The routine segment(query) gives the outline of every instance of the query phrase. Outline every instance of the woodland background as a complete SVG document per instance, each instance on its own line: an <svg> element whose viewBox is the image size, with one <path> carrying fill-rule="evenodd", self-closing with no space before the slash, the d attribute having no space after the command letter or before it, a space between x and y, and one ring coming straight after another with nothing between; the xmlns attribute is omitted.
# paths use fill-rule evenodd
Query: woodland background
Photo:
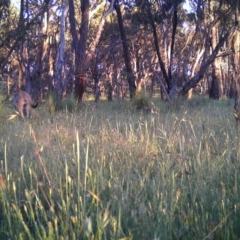
<svg viewBox="0 0 240 240"><path fill-rule="evenodd" d="M54 0L21 0L19 4L15 1L1 0L0 15L0 67L2 88L9 94L17 89L23 89L31 93L35 98L42 99L50 92L56 93L61 100L69 93L74 93L78 101L83 101L84 93L94 94L96 103L101 95L106 96L109 101L114 97L123 98L132 97L143 89L151 95L160 94L162 99L170 99L179 94L184 94L191 98L193 89L214 99L234 97L238 91L240 50L239 52L240 37L239 18L240 1L232 0L136 0L113 0L109 1L93 0L66 1Z"/></svg>
<svg viewBox="0 0 240 240"><path fill-rule="evenodd" d="M239 20L240 0L191 0L187 1L173 0L142 0L116 1L85 0L73 1L45 0L22 0L18 3L5 0L0 0L0 192L0 240L72 239L95 240L155 240L166 239L173 240L198 239L213 240L240 239L240 146L238 126L235 122L231 106L235 103L235 118L239 123L239 81L240 37ZM36 116L25 121L13 114L14 109L8 97L22 88L39 101Z"/></svg>

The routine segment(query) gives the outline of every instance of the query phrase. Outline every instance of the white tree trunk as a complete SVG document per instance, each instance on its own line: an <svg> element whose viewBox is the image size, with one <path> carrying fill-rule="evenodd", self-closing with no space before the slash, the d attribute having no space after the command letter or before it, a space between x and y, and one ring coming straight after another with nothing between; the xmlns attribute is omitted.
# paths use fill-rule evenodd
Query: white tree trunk
<svg viewBox="0 0 240 240"><path fill-rule="evenodd" d="M59 97L61 98L63 94L64 90L66 86L66 81L64 71L64 57L65 37L65 20L67 16L69 8L69 6L68 2L64 3L63 1L62 4L61 15L60 30L59 43L57 59L56 64L55 86L55 88L57 91Z"/></svg>

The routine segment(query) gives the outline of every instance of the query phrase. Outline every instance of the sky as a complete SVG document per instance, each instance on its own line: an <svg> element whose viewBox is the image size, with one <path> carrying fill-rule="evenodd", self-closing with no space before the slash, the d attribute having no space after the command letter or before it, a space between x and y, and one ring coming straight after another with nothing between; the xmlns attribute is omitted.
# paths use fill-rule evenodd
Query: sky
<svg viewBox="0 0 240 240"><path fill-rule="evenodd" d="M19 9L20 9L20 0L10 0L10 3L15 6Z"/></svg>
<svg viewBox="0 0 240 240"><path fill-rule="evenodd" d="M189 1L190 0L185 0L184 4L184 8L189 12L191 12L191 7ZM20 0L10 0L10 3L16 7L18 8L16 9L20 9ZM128 0L130 1L132 0Z"/></svg>
<svg viewBox="0 0 240 240"><path fill-rule="evenodd" d="M184 7L189 13L191 11L191 7L189 3L189 0L185 0Z"/></svg>

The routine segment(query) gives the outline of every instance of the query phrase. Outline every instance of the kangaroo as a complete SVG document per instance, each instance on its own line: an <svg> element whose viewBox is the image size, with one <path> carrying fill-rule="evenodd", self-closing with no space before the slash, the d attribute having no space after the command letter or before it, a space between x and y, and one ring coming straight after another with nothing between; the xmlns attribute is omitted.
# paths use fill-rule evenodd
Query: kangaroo
<svg viewBox="0 0 240 240"><path fill-rule="evenodd" d="M31 113L32 115L32 108L36 108L38 105L38 103L33 101L31 97L28 92L22 91L20 91L14 95L13 98L13 103L15 107L19 112L20 115L23 119L31 117L30 116Z"/></svg>

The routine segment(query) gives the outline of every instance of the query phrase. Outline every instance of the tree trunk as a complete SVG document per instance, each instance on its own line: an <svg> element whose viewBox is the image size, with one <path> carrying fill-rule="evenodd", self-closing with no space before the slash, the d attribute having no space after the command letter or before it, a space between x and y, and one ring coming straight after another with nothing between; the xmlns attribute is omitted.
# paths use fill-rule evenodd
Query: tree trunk
<svg viewBox="0 0 240 240"><path fill-rule="evenodd" d="M189 81L185 83L181 90L180 89L181 94L185 95L191 88L195 87L197 83L201 80L206 70L216 57L219 51L219 50L223 45L229 36L230 35L234 32L236 28L236 23L224 36L220 37L218 44L212 52L212 53L209 57L201 66L199 70Z"/></svg>
<svg viewBox="0 0 240 240"><path fill-rule="evenodd" d="M220 61L219 63L220 59L219 58L215 58L212 63L212 83L209 92L209 98L215 99L219 99L220 98L222 94L221 88L222 82L221 84L222 79L221 81ZM211 39L212 49L215 49L217 45L218 33L218 23L216 23L212 28L212 35ZM215 5L214 1L210 1L212 2L210 4L212 9L213 9Z"/></svg>
<svg viewBox="0 0 240 240"><path fill-rule="evenodd" d="M135 96L136 88L133 71L132 70L131 61L129 52L128 47L123 21L122 15L118 0L115 0L114 7L116 11L117 15L119 28L121 36L122 43L123 49L123 53L125 64L127 74L127 78L129 86L130 94L130 98L132 98Z"/></svg>
<svg viewBox="0 0 240 240"><path fill-rule="evenodd" d="M218 61L215 59L212 65L212 81L211 86L209 90L209 98L215 99L219 99L221 95L220 91L221 81L221 76L220 72L219 65Z"/></svg>
<svg viewBox="0 0 240 240"><path fill-rule="evenodd" d="M90 14L89 16L90 6L90 0L81 0L81 12L82 14L80 30L79 32L80 38L78 36L77 29L76 31L75 13L73 0L69 0L69 15L70 27L73 40L73 46L75 54L75 95L78 101L81 102L83 101L83 95L85 91L86 85L86 69L95 52L97 44L98 44L101 36L107 15L112 11L113 7L113 0L111 0L111 4L107 11L104 12L100 21L99 25L97 29L96 36L90 45L88 54L86 53L88 36L89 28L89 22Z"/></svg>
<svg viewBox="0 0 240 240"><path fill-rule="evenodd" d="M87 56L87 66L88 64L95 54L96 48L100 40L102 33L104 29L105 22L108 15L113 11L113 7L114 3L115 0L109 0L110 4L109 8L105 11L103 13L100 21L97 28L95 37L91 43L89 47L89 50Z"/></svg>
<svg viewBox="0 0 240 240"><path fill-rule="evenodd" d="M174 66L173 61L174 47L176 31L177 24L178 20L177 15L177 7L173 7L175 8L173 12L173 16L172 31L171 43L170 52L170 59L168 72L169 84L169 90L168 88L169 93L174 88L176 88L176 83L173 77L172 78L173 64Z"/></svg>
<svg viewBox="0 0 240 240"><path fill-rule="evenodd" d="M25 76L26 70L25 64L24 61L24 56L23 58L24 52L24 44L25 38L21 38L20 44L20 48L18 57L19 65L18 83L18 90L25 88L26 80ZM19 29L24 29L24 0L21 0L20 8L19 23Z"/></svg>
<svg viewBox="0 0 240 240"><path fill-rule="evenodd" d="M158 42L158 38L156 28L151 11L151 8L149 0L147 2L147 9L150 22L150 24L152 28L153 32L154 42L155 47L158 58L159 63L162 73L167 85L167 93L169 93L172 85L167 73L164 63L162 59L160 51Z"/></svg>
<svg viewBox="0 0 240 240"><path fill-rule="evenodd" d="M73 46L75 54L75 94L77 101L82 102L83 100L83 95L85 90L86 84L86 74L85 70L86 58L86 50L89 28L89 0L81 0L81 14L82 12L81 24L79 34L80 32L80 38L78 38L78 34L76 28L75 13L74 4L73 0L69 0L69 15L70 27L72 36Z"/></svg>
<svg viewBox="0 0 240 240"><path fill-rule="evenodd" d="M60 30L60 37L58 51L57 59L56 64L55 82L55 86L57 90L58 96L60 98L64 97L63 96L64 88L66 88L66 82L64 74L64 56L65 38L65 20L67 16L69 8L69 5L67 4L63 4L62 2L62 7L61 11L62 11L61 15Z"/></svg>
<svg viewBox="0 0 240 240"><path fill-rule="evenodd" d="M234 45L232 46L233 52L233 70L234 70L233 74L233 78L235 85L236 89L235 98L234 113L236 121L236 125L238 126L239 125L240 117L240 88L239 77L240 71L239 67L240 55L240 31L238 28L233 38L232 44ZM239 25L240 19L240 2L236 3L236 8L235 15L236 23L238 23Z"/></svg>
<svg viewBox="0 0 240 240"><path fill-rule="evenodd" d="M85 91L86 85L86 73L85 69L86 65L85 66L86 60L86 50L88 37L89 27L89 0L81 0L81 9L82 15L80 31L79 47L78 51L79 49L78 55L79 53L80 58L78 62L79 65L76 65L77 73L76 78L75 93L77 97L77 100L82 102L83 100L83 95Z"/></svg>
<svg viewBox="0 0 240 240"><path fill-rule="evenodd" d="M51 57L49 53L51 47L50 44L50 38L49 33L52 29L49 29L49 6L47 5L40 17L40 29L38 29L39 33L39 46L36 50L36 58L35 65L32 72L31 77L31 79L33 79L35 83L41 84L42 73L43 71L44 61L47 55L49 58L48 60L50 64L52 62ZM50 84L52 84L53 74L54 68L51 73L49 69L50 76L49 74L50 79L48 79ZM42 90L44 86L38 86L38 90L39 88L42 93Z"/></svg>
<svg viewBox="0 0 240 240"><path fill-rule="evenodd" d="M191 71L191 75L189 77L189 70L188 66L193 49L195 45L195 42L198 36L198 32L200 27L201 22L201 18L198 18L198 21L197 21L195 30L192 36L190 34L191 39L187 53L185 56L183 63L183 74L185 82L189 80L189 78L193 77L197 66L198 65L204 51L204 47L202 47L202 50L198 50L198 53L195 62L192 67ZM191 99L193 94L193 88L189 90L187 94L187 99ZM197 4L197 8L196 12L199 13L201 4L201 2L202 1L198 0Z"/></svg>

